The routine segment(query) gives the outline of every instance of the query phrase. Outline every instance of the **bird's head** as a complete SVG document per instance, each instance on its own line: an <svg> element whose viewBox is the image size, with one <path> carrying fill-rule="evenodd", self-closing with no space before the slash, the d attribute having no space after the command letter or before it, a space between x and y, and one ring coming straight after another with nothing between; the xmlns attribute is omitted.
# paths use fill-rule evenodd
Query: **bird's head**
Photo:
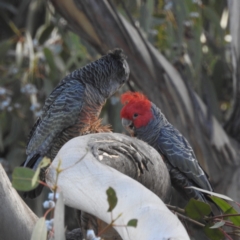
<svg viewBox="0 0 240 240"><path fill-rule="evenodd" d="M142 94L138 92L128 92L123 94L122 93L121 100L122 104L124 105L122 109L120 114L122 119L122 123L123 127L133 135L135 135L135 131L140 128L147 126L149 123L153 118L154 117L151 108L152 104L151 103L147 98L147 97Z"/></svg>
<svg viewBox="0 0 240 240"><path fill-rule="evenodd" d="M129 77L130 71L129 66L126 60L127 58L123 53L122 49L115 49L113 50L108 52L108 54L104 56L95 62L94 66L91 70L91 74L93 74L94 84L100 91L102 95L106 98L110 97L112 95L124 84L125 84Z"/></svg>

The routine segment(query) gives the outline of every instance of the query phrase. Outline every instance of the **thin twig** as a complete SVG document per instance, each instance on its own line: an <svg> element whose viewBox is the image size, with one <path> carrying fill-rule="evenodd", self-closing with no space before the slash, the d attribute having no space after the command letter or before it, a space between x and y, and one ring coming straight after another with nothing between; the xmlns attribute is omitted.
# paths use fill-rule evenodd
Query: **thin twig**
<svg viewBox="0 0 240 240"><path fill-rule="evenodd" d="M236 229L240 229L240 227L235 225L232 223L225 222L225 225L228 226L229 226Z"/></svg>
<svg viewBox="0 0 240 240"><path fill-rule="evenodd" d="M213 219L214 222L223 221L226 223L232 224L232 222L230 221L224 220L221 218L216 218L218 219Z"/></svg>
<svg viewBox="0 0 240 240"><path fill-rule="evenodd" d="M112 220L111 221L109 225L108 225L98 233L98 238L100 236L105 232L111 227L115 226L119 226L118 225L114 225L114 222L123 215L121 214L120 214L114 219L112 219L113 217L112 214L112 210L111 213L111 218Z"/></svg>
<svg viewBox="0 0 240 240"><path fill-rule="evenodd" d="M176 206L171 206L173 205L166 204L167 207L171 210L176 211L181 213L185 213L185 210Z"/></svg>
<svg viewBox="0 0 240 240"><path fill-rule="evenodd" d="M240 203L236 202L234 203L239 207L240 207Z"/></svg>
<svg viewBox="0 0 240 240"><path fill-rule="evenodd" d="M233 240L223 229L219 228L219 229L224 235L227 239L232 240Z"/></svg>
<svg viewBox="0 0 240 240"><path fill-rule="evenodd" d="M232 217L235 217L240 216L240 213L236 213L238 214L228 214L220 215L211 217L207 217L204 219L208 220L212 220L216 218Z"/></svg>
<svg viewBox="0 0 240 240"><path fill-rule="evenodd" d="M233 232L225 232L229 235L232 235L240 237L240 232L239 231L235 231Z"/></svg>
<svg viewBox="0 0 240 240"><path fill-rule="evenodd" d="M205 225L197 221L192 219L177 212L172 211L175 213L175 214L184 219L197 225L203 227L205 227Z"/></svg>
<svg viewBox="0 0 240 240"><path fill-rule="evenodd" d="M43 185L49 188L50 188L48 184L40 180L39 181L38 180L39 184Z"/></svg>
<svg viewBox="0 0 240 240"><path fill-rule="evenodd" d="M50 213L53 209L54 211L54 207L53 207L51 208L50 208L45 212L44 217L45 219L47 217L48 213Z"/></svg>

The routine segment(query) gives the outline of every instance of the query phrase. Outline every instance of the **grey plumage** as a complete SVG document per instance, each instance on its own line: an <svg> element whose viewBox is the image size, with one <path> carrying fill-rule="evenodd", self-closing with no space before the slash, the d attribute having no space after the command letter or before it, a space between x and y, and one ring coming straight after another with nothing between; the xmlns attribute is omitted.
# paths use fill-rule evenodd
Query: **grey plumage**
<svg viewBox="0 0 240 240"><path fill-rule="evenodd" d="M206 174L199 164L192 148L185 137L175 128L168 122L164 115L158 107L144 96L138 93L126 93L123 99L128 99L122 104L126 103L121 112L122 122L125 128L136 137L146 142L157 150L163 157L168 168L173 186L187 199L194 198L205 202L206 200L204 194L194 189L188 189L185 187L195 186L212 192L213 190ZM144 121L144 124L140 123Z"/></svg>
<svg viewBox="0 0 240 240"><path fill-rule="evenodd" d="M64 78L52 92L45 102L42 110L42 114L37 121L31 131L26 151L27 159L22 166L36 169L42 158L46 156L53 160L62 145L72 138L81 135L89 133L92 124L97 121L102 108L108 98L118 90L127 80L129 76L129 68L125 57L121 49L116 49L94 62L90 63L84 67L74 71ZM27 194L30 198L36 197L36 192L38 195L42 187L40 184L38 189L32 191Z"/></svg>
<svg viewBox="0 0 240 240"><path fill-rule="evenodd" d="M153 102L151 107L154 118L149 122L148 126L140 128L135 130L135 136L147 142L151 145L158 151L159 151L164 158L169 171L173 186L186 198L194 198L202 201L206 201L204 195L200 192L193 189L187 189L184 187L195 186L209 191L213 191L213 190L205 173L199 164L192 148L189 143L183 135L175 128L168 122L164 115L161 111Z"/></svg>

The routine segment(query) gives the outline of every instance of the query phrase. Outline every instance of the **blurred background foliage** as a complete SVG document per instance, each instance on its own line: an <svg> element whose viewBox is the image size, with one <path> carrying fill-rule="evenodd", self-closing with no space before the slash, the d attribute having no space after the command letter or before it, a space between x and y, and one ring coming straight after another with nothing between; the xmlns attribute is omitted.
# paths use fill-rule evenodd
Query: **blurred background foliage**
<svg viewBox="0 0 240 240"><path fill-rule="evenodd" d="M0 160L11 175L11 169L25 161L25 148L29 132L39 114L46 98L57 84L67 73L88 63L100 57L89 44L72 32L67 25L66 21L56 13L49 2L42 0L0 0L0 94ZM125 8L129 11L137 26L139 26L143 34L157 49L163 53L166 57L184 77L183 78L199 95L203 100L211 113L223 124L228 115L232 99L232 74L229 27L227 1L223 0L184 0L180 1L162 0L124 0ZM102 114L104 121L112 124L114 131L118 132L122 131L119 115L120 107L119 98L120 94L116 93L108 102ZM120 0L113 1L119 12L125 15L126 13ZM42 210L38 203L41 199L30 205L40 215ZM129 86L125 86L121 91L126 91Z"/></svg>

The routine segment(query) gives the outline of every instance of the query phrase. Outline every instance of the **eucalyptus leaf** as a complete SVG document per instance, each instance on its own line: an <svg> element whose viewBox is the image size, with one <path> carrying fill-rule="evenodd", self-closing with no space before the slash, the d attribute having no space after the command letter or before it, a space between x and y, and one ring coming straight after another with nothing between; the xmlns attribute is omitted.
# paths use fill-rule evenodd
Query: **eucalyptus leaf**
<svg viewBox="0 0 240 240"><path fill-rule="evenodd" d="M218 229L217 228L213 229L210 228L210 225L206 225L208 226L205 226L203 230L207 237L212 240L223 240L224 238L224 236L222 232Z"/></svg>
<svg viewBox="0 0 240 240"><path fill-rule="evenodd" d="M45 219L44 217L41 217L37 222L33 230L32 237L31 235L31 240L46 240L47 238L47 230L46 226Z"/></svg>
<svg viewBox="0 0 240 240"><path fill-rule="evenodd" d="M65 240L65 235L64 218L64 208L63 195L60 191L59 196L56 205L54 213L54 239L57 240Z"/></svg>
<svg viewBox="0 0 240 240"><path fill-rule="evenodd" d="M33 185L37 182L39 181L40 168L37 168L33 177L32 178L31 184Z"/></svg>
<svg viewBox="0 0 240 240"><path fill-rule="evenodd" d="M208 216L211 212L211 209L209 205L205 203L194 199L190 199L190 200L186 206L185 209L186 215L191 218L197 220L201 220L204 216Z"/></svg>
<svg viewBox="0 0 240 240"><path fill-rule="evenodd" d="M107 194L107 200L109 204L109 207L108 212L110 212L114 209L117 204L118 199L117 198L115 190L113 188L109 187L106 192Z"/></svg>
<svg viewBox="0 0 240 240"><path fill-rule="evenodd" d="M44 157L41 161L39 165L39 168L44 168L48 166L48 165L52 163L51 162L50 158Z"/></svg>
<svg viewBox="0 0 240 240"><path fill-rule="evenodd" d="M209 197L217 204L224 213L225 214L240 214L240 213L235 210L230 204L223 200L214 196ZM233 217L228 217L233 223L234 225L239 226L240 226L240 216L231 216Z"/></svg>
<svg viewBox="0 0 240 240"><path fill-rule="evenodd" d="M28 168L20 167L16 167L13 172L12 177L13 181L12 182L13 187L18 190L23 191L29 191L36 188L38 185L39 178L38 177L34 179L35 172L32 170Z"/></svg>
<svg viewBox="0 0 240 240"><path fill-rule="evenodd" d="M209 228L213 229L221 227L225 225L225 221L219 221L221 222L217 222L212 226Z"/></svg>
<svg viewBox="0 0 240 240"><path fill-rule="evenodd" d="M130 222L127 223L127 226L136 227L137 227L138 220L136 219L132 219L128 221Z"/></svg>
<svg viewBox="0 0 240 240"><path fill-rule="evenodd" d="M32 179L32 185L34 185L36 181L37 183L39 180L39 176L41 169L47 167L51 162L51 160L49 158L45 157L44 157L39 164Z"/></svg>

